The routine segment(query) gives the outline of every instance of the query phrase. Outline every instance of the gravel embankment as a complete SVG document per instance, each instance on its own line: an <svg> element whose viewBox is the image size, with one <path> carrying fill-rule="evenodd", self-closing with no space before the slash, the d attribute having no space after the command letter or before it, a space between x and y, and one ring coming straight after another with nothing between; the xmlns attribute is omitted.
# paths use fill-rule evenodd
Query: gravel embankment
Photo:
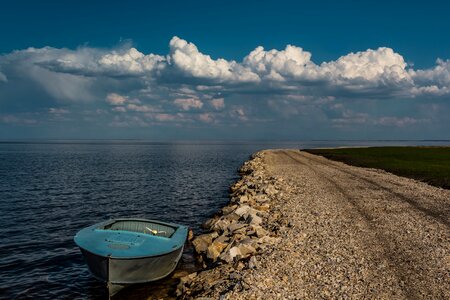
<svg viewBox="0 0 450 300"><path fill-rule="evenodd" d="M274 150L259 152L241 168L242 179L231 188L231 202L214 218L205 222L205 227L209 232L196 238L193 242L200 258L208 269L182 278L177 290L178 296L185 299L197 298L226 299L302 299L359 298L396 299L450 299L450 235L449 226L450 204L450 191L430 186L426 184L378 170L354 167L296 150Z"/></svg>

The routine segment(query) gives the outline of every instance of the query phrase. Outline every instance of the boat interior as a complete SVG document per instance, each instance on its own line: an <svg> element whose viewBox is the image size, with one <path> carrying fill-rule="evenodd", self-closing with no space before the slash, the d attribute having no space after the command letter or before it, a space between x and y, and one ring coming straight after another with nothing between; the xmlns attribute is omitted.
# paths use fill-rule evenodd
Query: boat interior
<svg viewBox="0 0 450 300"><path fill-rule="evenodd" d="M148 234L163 237L170 238L176 230L178 228L155 222L136 220L117 220L104 226L99 229L110 230L114 230L127 231Z"/></svg>

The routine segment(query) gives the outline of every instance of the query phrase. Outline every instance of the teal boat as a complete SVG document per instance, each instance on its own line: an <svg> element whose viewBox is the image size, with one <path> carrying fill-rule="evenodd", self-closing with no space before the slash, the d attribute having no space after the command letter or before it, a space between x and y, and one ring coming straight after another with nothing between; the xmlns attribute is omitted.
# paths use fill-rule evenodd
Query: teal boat
<svg viewBox="0 0 450 300"><path fill-rule="evenodd" d="M94 277L107 283L111 296L122 288L132 284L149 282L158 280L167 276L174 270L182 254L188 231L186 226L145 219L112 219L80 230L75 236L74 240L84 256L90 271Z"/></svg>

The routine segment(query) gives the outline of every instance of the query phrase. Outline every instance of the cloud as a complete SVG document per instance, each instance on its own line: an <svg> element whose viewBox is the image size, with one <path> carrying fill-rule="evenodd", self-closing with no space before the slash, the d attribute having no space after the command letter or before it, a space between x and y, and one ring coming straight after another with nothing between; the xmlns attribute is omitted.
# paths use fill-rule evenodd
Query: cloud
<svg viewBox="0 0 450 300"><path fill-rule="evenodd" d="M198 99L190 98L186 98L188 99L176 99L174 100L174 104L179 107L183 110L187 111L191 109L199 109L203 107L203 102Z"/></svg>
<svg viewBox="0 0 450 300"><path fill-rule="evenodd" d="M406 69L407 65L401 55L386 47L382 47L375 50L368 50L349 54L341 57L335 61L324 63L320 65L319 72L324 77L328 76L336 84L348 84L356 81L360 83L368 82L377 83L382 82L389 85L394 85L402 83L411 83L411 79Z"/></svg>
<svg viewBox="0 0 450 300"><path fill-rule="evenodd" d="M124 105L127 101L128 97L125 97L115 93L111 93L107 95L106 100L109 104L114 105Z"/></svg>
<svg viewBox="0 0 450 300"><path fill-rule="evenodd" d="M199 115L199 120L206 123L212 123L214 121L212 115L213 114L208 113L204 113Z"/></svg>
<svg viewBox="0 0 450 300"><path fill-rule="evenodd" d="M381 117L375 121L375 124L383 125L384 126L388 126L403 127L412 125L425 122L426 120L413 118L411 117Z"/></svg>
<svg viewBox="0 0 450 300"><path fill-rule="evenodd" d="M266 52L263 47L259 46L244 58L243 64L254 72L258 74L263 78L268 80L283 81L289 78L302 78L306 79L310 76L309 72L315 69L317 67L310 61L311 57L311 53L308 52L299 47L288 45L285 50L279 51L274 49Z"/></svg>
<svg viewBox="0 0 450 300"><path fill-rule="evenodd" d="M49 108L49 113L52 114L69 114L70 112L69 110L61 108Z"/></svg>
<svg viewBox="0 0 450 300"><path fill-rule="evenodd" d="M392 126L405 128L422 124L418 120L444 120L443 114L450 107L450 60L438 59L433 67L422 69L413 68L402 55L387 47L352 52L330 61L316 62L312 53L298 46L288 45L282 49L268 49L258 46L241 60L229 60L202 52L195 44L175 36L170 40L168 54L144 53L127 43L108 49L81 47L74 49L48 47L19 50L0 55L0 96L3 124L24 124L26 120L35 120L39 125L70 112L71 119L75 120L78 113L90 111L98 117L91 117L92 122L119 127L144 127L182 124L214 127L220 124L261 124L268 121L279 121L306 124L325 124L330 128L342 128L352 126ZM425 112L422 106L426 104L430 106L439 104L440 110ZM405 110L411 113L398 113ZM100 115L96 111L105 112Z"/></svg>
<svg viewBox="0 0 450 300"><path fill-rule="evenodd" d="M169 42L170 52L165 56L151 53L146 55L127 44L112 50L81 47L74 50L46 47L38 49L33 48L17 51L4 55L0 59L1 74L0 80L6 81L8 71L28 68L28 74L20 74L32 78L47 89L54 97L74 99L81 98L93 98L92 93L88 93L90 85L102 85L104 81L122 78L118 83L122 85L154 88L158 84L169 86L175 82L184 85L184 90L190 90L190 86L196 85L203 89L239 90L248 92L301 90L304 95L341 95L348 96L364 94L380 96L394 96L414 97L422 93L445 94L449 93L450 79L450 61L438 60L433 68L421 70L415 70L409 67L402 56L390 48L384 47L351 53L340 57L336 60L317 64L313 62L311 53L297 46L287 45L284 50L266 50L260 46L251 51L240 63L233 60L214 59L209 55L200 52L196 45L175 36ZM76 90L86 91L82 97L73 95ZM56 85L46 83L50 78L57 81ZM54 87L64 86L64 89Z"/></svg>
<svg viewBox="0 0 450 300"><path fill-rule="evenodd" d="M126 106L127 110L131 111L140 112L153 112L157 110L153 107L149 105L138 105L131 103Z"/></svg>
<svg viewBox="0 0 450 300"><path fill-rule="evenodd" d="M6 76L7 75L4 75L1 71L0 73L0 82L7 82L8 80Z"/></svg>
<svg viewBox="0 0 450 300"><path fill-rule="evenodd" d="M212 99L211 101L211 105L217 110L223 109L225 107L224 98L219 98L215 99Z"/></svg>
<svg viewBox="0 0 450 300"><path fill-rule="evenodd" d="M115 112L121 112L123 113L127 111L125 107L121 106L116 106L118 107L113 107L111 110Z"/></svg>
<svg viewBox="0 0 450 300"><path fill-rule="evenodd" d="M82 47L75 50L65 49L57 49L46 47L45 50L52 53L52 55L36 62L36 64L51 71L86 76L128 77L148 75L152 72L156 72L164 67L165 57L153 54L145 55L132 47L128 49L124 48L115 49L110 51L96 49L94 48Z"/></svg>
<svg viewBox="0 0 450 300"><path fill-rule="evenodd" d="M229 61L220 58L214 61L209 55L202 54L195 45L175 36L170 40L170 53L168 57L168 62L172 67L181 72L184 76L209 80L220 82L226 82L230 83L237 82L259 82L259 76L247 68L246 68L234 61Z"/></svg>
<svg viewBox="0 0 450 300"><path fill-rule="evenodd" d="M35 125L39 123L38 120L32 118L26 117L20 117L13 115L0 115L0 122L7 124L20 125Z"/></svg>

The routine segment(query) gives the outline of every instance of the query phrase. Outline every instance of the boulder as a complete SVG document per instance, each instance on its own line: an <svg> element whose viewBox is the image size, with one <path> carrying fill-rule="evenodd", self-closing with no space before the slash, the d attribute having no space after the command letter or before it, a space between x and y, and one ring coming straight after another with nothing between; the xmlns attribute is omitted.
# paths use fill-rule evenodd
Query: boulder
<svg viewBox="0 0 450 300"><path fill-rule="evenodd" d="M227 215L233 212L237 207L237 205L233 205L229 206L225 206L223 209L222 207L222 213L223 215Z"/></svg>
<svg viewBox="0 0 450 300"><path fill-rule="evenodd" d="M249 198L248 195L243 195L239 198L239 202L241 203L245 203L249 202Z"/></svg>
<svg viewBox="0 0 450 300"><path fill-rule="evenodd" d="M202 224L202 228L206 229L210 229L218 219L216 216L215 218L213 218L209 219Z"/></svg>
<svg viewBox="0 0 450 300"><path fill-rule="evenodd" d="M241 223L233 223L231 224L227 227L228 231L232 233L242 228L247 227L247 224Z"/></svg>
<svg viewBox="0 0 450 300"><path fill-rule="evenodd" d="M214 240L214 242L218 241L216 242L226 243L230 240L228 236L227 238L227 236L223 234L223 235L220 236Z"/></svg>
<svg viewBox="0 0 450 300"><path fill-rule="evenodd" d="M260 217L255 214L257 213L251 213L253 214L248 214L247 219L246 217L246 221L248 224L255 225L260 225L263 221L264 220Z"/></svg>
<svg viewBox="0 0 450 300"><path fill-rule="evenodd" d="M231 213L222 217L223 219L227 219L228 220L232 223L238 221L240 217L240 216L234 213L234 212L232 213Z"/></svg>
<svg viewBox="0 0 450 300"><path fill-rule="evenodd" d="M221 242L216 239L207 249L207 257L213 261L216 261L219 256L224 249L225 249L228 244L224 242Z"/></svg>
<svg viewBox="0 0 450 300"><path fill-rule="evenodd" d="M220 255L220 259L221 259L229 263L233 262L236 259L240 259L245 258L255 253L256 253L256 249L252 246L249 244L245 244L241 243L237 245L232 247L227 251L225 251Z"/></svg>
<svg viewBox="0 0 450 300"><path fill-rule="evenodd" d="M256 249L252 246L250 244L244 243L246 244L242 243L237 246L237 247L242 258L245 258L252 254L256 253Z"/></svg>
<svg viewBox="0 0 450 300"><path fill-rule="evenodd" d="M253 225L253 229L255 232L256 236L260 238L260 237L267 236L268 234L268 232L262 227L257 225Z"/></svg>
<svg viewBox="0 0 450 300"><path fill-rule="evenodd" d="M250 213L254 213L258 212L254 209L247 205L242 205L233 212L240 217L241 217Z"/></svg>
<svg viewBox="0 0 450 300"><path fill-rule="evenodd" d="M197 253L202 253L206 252L209 246L216 237L218 237L218 233L216 232L211 232L213 233L203 234L194 239L192 243Z"/></svg>
<svg viewBox="0 0 450 300"><path fill-rule="evenodd" d="M230 224L230 221L225 218L221 218L223 219L220 219L216 222L209 228L215 231L225 231Z"/></svg>

